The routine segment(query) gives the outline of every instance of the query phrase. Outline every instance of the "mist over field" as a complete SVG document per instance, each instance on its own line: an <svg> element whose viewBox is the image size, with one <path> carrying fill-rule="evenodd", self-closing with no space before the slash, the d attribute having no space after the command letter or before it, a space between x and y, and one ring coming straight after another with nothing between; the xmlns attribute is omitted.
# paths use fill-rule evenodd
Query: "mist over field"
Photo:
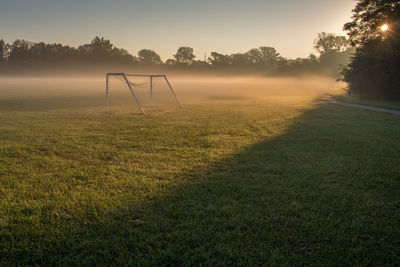
<svg viewBox="0 0 400 267"><path fill-rule="evenodd" d="M283 103L304 104L325 94L341 93L345 84L337 83L333 78L313 76L270 78L265 77L235 76L226 76L184 75L174 74L168 77L178 97L183 104L205 104L209 102L234 101L267 101L273 104ZM32 111L44 109L64 109L93 107L98 112L102 112L105 104L105 76L90 76L56 77L0 77L0 110L6 110L10 109ZM128 112L137 112L136 104L125 82L111 76L110 81L110 112L116 112L124 109ZM164 79L156 78L153 81L153 105L166 109L175 107L176 103ZM149 78L131 77L135 93L143 105L148 107L150 103L149 98Z"/></svg>

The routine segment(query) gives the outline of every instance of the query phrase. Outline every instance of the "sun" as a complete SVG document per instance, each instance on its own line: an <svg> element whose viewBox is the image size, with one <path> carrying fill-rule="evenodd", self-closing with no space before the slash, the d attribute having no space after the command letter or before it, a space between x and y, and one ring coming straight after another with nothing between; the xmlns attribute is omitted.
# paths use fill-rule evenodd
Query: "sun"
<svg viewBox="0 0 400 267"><path fill-rule="evenodd" d="M389 25L387 24L385 24L380 27L381 31L385 32L385 31L389 30Z"/></svg>

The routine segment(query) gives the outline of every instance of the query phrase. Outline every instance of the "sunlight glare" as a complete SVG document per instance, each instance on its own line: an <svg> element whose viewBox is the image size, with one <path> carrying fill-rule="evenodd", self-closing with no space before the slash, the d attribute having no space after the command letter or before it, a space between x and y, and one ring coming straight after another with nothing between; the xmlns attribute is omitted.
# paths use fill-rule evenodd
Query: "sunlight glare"
<svg viewBox="0 0 400 267"><path fill-rule="evenodd" d="M386 31L389 29L389 25L387 24L385 24L381 26L381 31L385 32Z"/></svg>

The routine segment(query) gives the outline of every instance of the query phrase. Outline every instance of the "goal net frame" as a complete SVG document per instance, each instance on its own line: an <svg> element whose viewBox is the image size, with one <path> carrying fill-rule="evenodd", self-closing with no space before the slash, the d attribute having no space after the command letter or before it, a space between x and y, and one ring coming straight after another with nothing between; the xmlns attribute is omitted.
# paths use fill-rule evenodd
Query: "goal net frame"
<svg viewBox="0 0 400 267"><path fill-rule="evenodd" d="M177 103L180 108L182 107L181 103L177 97L172 86L171 85L166 75L164 74L159 74L155 75L151 74L147 75L148 74L136 74L116 73L107 73L106 76L106 85L105 108L105 112L108 113L109 109L109 81L110 77L122 77L122 81L126 83L132 95L135 100L138 107L142 114L145 115L144 109L139 100L135 94L134 88L135 84L131 82L128 78L129 77L145 77L149 78L150 101L150 105L152 105L153 97L153 79L156 78L161 78L165 79L166 82L175 99Z"/></svg>

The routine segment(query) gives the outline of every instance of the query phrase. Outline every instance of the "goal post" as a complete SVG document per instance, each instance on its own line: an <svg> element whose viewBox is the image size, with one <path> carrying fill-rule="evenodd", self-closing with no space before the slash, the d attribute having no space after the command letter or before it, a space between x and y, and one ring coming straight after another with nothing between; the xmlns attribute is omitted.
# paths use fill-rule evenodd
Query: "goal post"
<svg viewBox="0 0 400 267"><path fill-rule="evenodd" d="M140 102L134 91L135 84L130 81L128 77L145 77L149 78L149 87L150 101L150 105L152 105L153 99L153 82L154 78L160 78L164 79L175 99L177 103L180 108L182 107L181 103L176 95L174 90L165 74L152 75L140 74L113 73L106 73L106 84L105 107L105 112L108 113L109 109L109 85L110 77L122 78L121 81L126 83L139 109L144 116L145 113L143 107Z"/></svg>

